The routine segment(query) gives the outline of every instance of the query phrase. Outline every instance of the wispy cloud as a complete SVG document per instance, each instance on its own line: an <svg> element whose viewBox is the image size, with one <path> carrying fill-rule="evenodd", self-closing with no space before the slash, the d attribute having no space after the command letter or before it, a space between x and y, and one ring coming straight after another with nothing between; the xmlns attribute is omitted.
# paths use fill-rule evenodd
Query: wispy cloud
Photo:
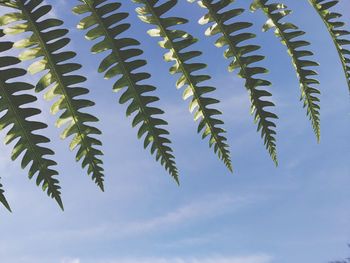
<svg viewBox="0 0 350 263"><path fill-rule="evenodd" d="M66 258L62 259L60 263L79 263L81 262L79 258Z"/></svg>
<svg viewBox="0 0 350 263"><path fill-rule="evenodd" d="M195 200L173 210L151 218L146 218L141 220L128 222L117 222L109 223L103 222L95 227L83 228L76 228L68 230L56 232L43 232L34 237L40 239L48 235L60 240L70 239L87 239L87 238L96 240L100 238L104 240L109 239L131 238L148 233L152 233L156 230L157 232L162 231L172 231L177 228L187 224L191 224L200 220L208 220L219 217L226 214L233 213L259 201L264 198L260 196L245 196L237 197L227 194L219 194L217 195L208 195L203 197L199 200ZM29 238L33 239L33 235Z"/></svg>
<svg viewBox="0 0 350 263"><path fill-rule="evenodd" d="M201 218L215 217L241 208L255 201L255 198L249 197L239 197L237 198L230 195L220 195L218 196L208 196L201 200L193 202L178 208L175 210L167 213L163 215L146 220L131 223L126 226L123 231L126 234L136 234L151 231L155 229L165 228L176 225L182 224L186 222L190 222L196 219Z"/></svg>

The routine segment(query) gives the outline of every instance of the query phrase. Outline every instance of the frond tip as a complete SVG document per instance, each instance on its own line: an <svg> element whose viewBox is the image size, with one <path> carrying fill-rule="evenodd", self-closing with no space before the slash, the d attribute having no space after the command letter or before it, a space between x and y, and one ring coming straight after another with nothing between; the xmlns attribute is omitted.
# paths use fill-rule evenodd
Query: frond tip
<svg viewBox="0 0 350 263"><path fill-rule="evenodd" d="M13 161L22 156L21 166L24 170L30 163L29 174L30 179L36 175L36 184L42 188L50 197L54 198L63 210L59 182L55 177L59 173L51 167L57 164L52 160L45 157L54 154L53 150L40 146L50 141L47 137L37 134L37 131L47 128L47 124L27 119L40 114L40 109L24 107L25 105L36 101L36 97L27 94L27 90L34 90L33 86L27 83L10 81L26 74L25 70L13 67L20 62L18 59L10 56L0 56L0 113L4 113L0 119L0 130L10 127L5 140L6 145L15 142L11 157ZM12 49L13 43L9 42L0 42L0 53Z"/></svg>
<svg viewBox="0 0 350 263"><path fill-rule="evenodd" d="M185 100L191 98L190 107L190 111L194 113L194 117L195 121L199 120L198 133L202 133L202 138L210 137L209 142L210 147L213 147L215 152L231 172L233 169L227 140L224 135L225 131L219 126L224 123L216 117L222 113L212 107L220 101L215 99L203 96L215 91L215 87L201 86L199 84L211 78L207 75L196 75L193 73L206 67L204 63L189 63L189 61L201 55L200 51L184 51L197 41L193 36L182 30L174 29L171 27L187 23L187 20L179 17L161 17L166 13L172 9L177 4L178 0L168 0L161 4L159 0L132 0L143 5L136 9L140 19L144 22L155 25L155 29L149 30L149 35L153 37L161 37L163 40L159 43L161 47L169 50L164 56L165 61L170 62L174 62L174 64L170 69L171 74L179 73L180 77L176 84L177 88L185 87L183 97Z"/></svg>
<svg viewBox="0 0 350 263"><path fill-rule="evenodd" d="M103 38L91 48L92 53L110 52L107 56L99 65L98 72L105 72L105 78L109 79L120 76L113 86L114 91L124 90L119 101L122 104L129 103L126 113L128 116L135 114L132 124L133 127L139 126L138 135L139 138L144 137L144 148L150 146L151 154L156 154L156 160L160 162L174 179L179 183L177 170L172 150L169 145L172 142L165 136L170 133L162 127L168 123L155 115L163 114L162 110L150 105L160 99L155 96L145 95L157 89L153 86L139 83L151 78L149 74L144 72L140 72L140 68L146 64L145 60L135 58L142 54L142 50L134 47L140 45L137 40L130 38L122 38L118 36L130 27L130 24L121 22L128 17L128 13L118 12L121 4L117 2L109 3L105 0L79 0L82 4L75 7L73 10L76 14L87 14L79 23L78 28L87 30L86 39L93 40Z"/></svg>
<svg viewBox="0 0 350 263"><path fill-rule="evenodd" d="M309 0L310 3L314 8L324 23L327 28L336 48L342 65L349 91L350 93L350 48L346 47L350 45L350 38L345 37L350 35L350 31L344 29L345 23L339 20L343 16L339 13L336 13L329 10L340 2L337 0Z"/></svg>
<svg viewBox="0 0 350 263"><path fill-rule="evenodd" d="M319 98L316 96L320 94L320 91L313 86L320 83L314 76L316 76L317 72L309 68L318 66L318 63L310 59L306 59L305 57L313 56L312 52L305 48L311 43L299 38L305 34L305 32L300 30L295 24L280 21L292 12L287 7L287 6L281 3L268 4L269 0L254 0L254 2L251 6L251 10L261 9L268 18L267 22L263 25L263 30L266 31L273 28L275 29L275 35L280 38L282 43L287 47L288 53L292 59L292 63L296 71L299 80L301 92L301 99L305 108L307 109L307 114L312 122L312 126L316 135L318 142L320 139L320 114Z"/></svg>
<svg viewBox="0 0 350 263"><path fill-rule="evenodd" d="M4 194L5 191L3 190L3 186L0 182L0 203L2 203L5 208L10 212L12 212L9 204Z"/></svg>
<svg viewBox="0 0 350 263"><path fill-rule="evenodd" d="M260 49L258 45L247 44L246 41L254 39L255 35L251 33L242 31L248 29L253 25L248 22L232 22L233 19L241 15L245 9L238 8L232 9L227 9L235 1L231 0L221 0L217 1L211 0L187 0L190 2L197 2L199 6L209 11L198 22L203 25L210 24L205 33L208 36L220 35L214 44L218 47L226 47L224 54L225 59L232 60L228 68L229 72L238 70L238 76L245 79L245 86L249 93L251 102L251 112L257 125L263 139L266 147L272 159L277 166L278 163L277 156L275 132L275 125L274 120L278 118L274 113L270 112L267 108L274 107L274 103L266 99L273 95L263 88L272 84L261 77L269 71L265 68L260 66L256 66L255 63L262 61L265 57L252 53Z"/></svg>

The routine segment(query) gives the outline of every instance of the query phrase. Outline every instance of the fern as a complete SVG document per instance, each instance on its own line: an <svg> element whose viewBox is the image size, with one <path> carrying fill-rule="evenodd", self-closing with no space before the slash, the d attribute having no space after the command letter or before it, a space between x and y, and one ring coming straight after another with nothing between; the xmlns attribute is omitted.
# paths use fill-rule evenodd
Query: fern
<svg viewBox="0 0 350 263"><path fill-rule="evenodd" d="M260 75L268 72L268 70L262 67L254 66L256 62L262 61L265 58L252 52L259 50L260 46L249 44L245 44L245 41L255 38L254 34L241 31L251 28L252 24L248 22L229 22L229 20L237 17L243 13L245 9L232 9L224 11L234 0L222 0L218 1L208 0L197 1L201 7L207 9L208 13L199 20L201 25L212 24L204 33L208 36L221 35L214 44L218 47L227 47L224 55L226 59L233 59L228 68L229 71L239 70L238 76L245 79L245 86L249 92L251 103L251 111L254 116L254 121L258 123L258 131L261 131L261 135L264 139L264 143L269 153L276 165L278 164L277 158L275 132L274 128L277 127L273 121L278 117L273 113L269 112L265 107L274 107L273 103L262 98L265 97L271 97L271 93L261 88L272 85L269 81L261 78ZM194 2L198 0L187 0L190 2Z"/></svg>
<svg viewBox="0 0 350 263"><path fill-rule="evenodd" d="M214 116L222 114L217 110L209 107L219 102L218 100L203 96L215 90L215 88L206 86L199 86L200 83L211 78L207 75L196 75L193 73L206 67L204 63L188 63L188 61L200 56L202 52L194 51L182 51L198 41L185 31L174 29L169 29L175 26L187 23L187 20L177 17L172 17L162 18L163 15L170 10L177 4L177 0L166 0L163 4L159 4L160 0L134 0L134 2L144 5L136 10L141 20L147 23L155 25L157 28L149 31L149 35L153 37L161 37L164 39L160 43L161 47L170 50L165 54L164 59L169 62L174 61L175 63L170 69L171 74L181 73L181 75L176 85L179 88L186 86L183 96L184 99L191 98L190 109L191 112L195 111L194 119L199 120L198 133L202 133L202 138L210 136L209 142L210 146L214 146L214 150L230 171L232 171L232 166L230 156L229 147L226 142L227 140L222 134L226 132L219 126L224 123Z"/></svg>
<svg viewBox="0 0 350 263"><path fill-rule="evenodd" d="M109 79L117 76L121 76L114 85L113 90L118 91L126 88L125 92L121 95L119 102L123 104L131 101L126 111L127 117L134 113L136 114L131 125L134 127L140 125L138 132L139 139L145 135L144 144L145 149L151 144L151 153L156 152L156 157L170 174L178 183L178 171L172 154L172 150L168 145L172 142L164 136L169 132L162 128L168 122L154 116L163 114L163 111L148 104L158 101L158 97L148 95L144 94L155 90L154 86L139 83L151 77L149 74L142 72L133 73L146 64L145 60L135 58L142 54L142 50L134 47L140 44L137 40L130 38L120 38L117 36L128 29L131 24L121 23L128 15L127 13L117 12L122 4L115 2L110 4L105 0L79 0L83 3L75 7L73 11L78 14L89 14L81 20L78 26L79 29L89 29L86 35L87 39L92 40L104 38L94 45L91 50L94 53L100 53L105 51L109 51L108 55L101 63L98 69L100 73L105 72L105 78Z"/></svg>
<svg viewBox="0 0 350 263"><path fill-rule="evenodd" d="M319 83L320 82L313 77L318 73L309 68L311 67L318 66L318 63L310 59L305 59L305 57L313 56L312 52L305 48L310 45L310 43L299 38L306 33L302 31L293 23L280 21L292 12L288 9L286 5L279 3L268 4L269 0L255 0L251 6L251 10L261 9L267 17L268 19L263 28L264 32L274 27L275 31L275 35L280 38L282 43L286 46L291 57L299 79L301 91L302 92L301 99L307 109L307 115L311 118L312 125L318 141L320 140L320 115L317 95L320 94L319 90L311 86Z"/></svg>
<svg viewBox="0 0 350 263"><path fill-rule="evenodd" d="M6 130L5 144L14 144L11 156L13 160L21 159L22 169L28 168L29 178L35 177L36 183L63 208L59 183L57 179L56 162L52 160L53 151L45 146L51 141L39 133L48 125L34 120L41 111L29 105L38 98L30 93L46 91L44 98L57 101L50 108L53 114L60 113L56 125L64 128L61 134L62 140L72 136L69 149L76 150L76 159L103 191L104 187L104 173L100 147L102 143L97 138L102 132L92 125L99 120L87 112L95 103L81 97L90 91L81 85L87 78L76 74L82 65L72 62L76 54L66 49L70 40L67 36L68 30L62 27L63 21L48 16L52 8L42 0L0 0L1 11L13 10L0 17L0 38L5 35L16 35L21 39L15 42L0 42L0 130ZM162 110L154 106L159 98L151 94L157 88L146 83L151 76L142 69L148 62L140 58L143 52L138 41L134 38L124 37L130 26L126 21L130 13L120 11L121 1L103 0L79 0L73 12L84 16L78 25L79 29L86 30L86 39L95 41L91 53L106 53L105 57L99 65L98 70L107 79L117 78L112 88L115 92L122 91L118 103L127 104L126 115L132 118L132 126L138 129L138 137L143 139L144 144L172 177L179 183L179 177L164 118ZM203 84L211 77L198 72L207 66L194 60L200 60L201 52L192 49L197 39L181 28L189 21L178 16L169 16L177 4L178 0L131 0L140 5L136 10L141 21L152 25L149 36L161 38L160 46L167 50L163 60L174 63L169 70L171 74L180 74L175 87L184 89L183 96L184 100L190 99L190 110L198 124L198 132L204 139L209 138L209 145L228 168L232 171L231 159L220 111L216 109L219 101L210 97L215 88ZM253 23L238 20L245 10L234 6L235 0L186 0L197 3L208 12L199 20L199 24L208 26L205 35L218 37L215 43L216 47L225 47L224 57L229 60L229 72L236 71L239 77L243 78L251 101L251 111L266 148L277 166L277 159L275 122L278 116L271 112L274 106L268 88L272 83L265 78L268 70L260 64L266 58L259 54L260 46L252 43L256 36L251 32ZM320 136L319 95L316 67L318 63L313 60L313 53L308 50L310 43L304 40L305 33L295 25L285 21L291 12L284 4L267 0L251 0L251 10L261 9L267 18L262 31L274 30L275 34L287 48L297 75L301 90L301 98L318 140ZM350 41L348 37L350 33L341 20L342 15L331 11L340 0L309 0L325 24L337 49L350 92ZM41 73L41 78L35 86L17 80L28 72L34 74ZM11 212L1 181L0 186L0 203ZM13 47L23 49L18 58L8 55ZM16 67L22 61L30 61L28 71Z"/></svg>
<svg viewBox="0 0 350 263"><path fill-rule="evenodd" d="M37 100L34 96L27 94L27 91L31 90L35 87L27 83L19 82L10 82L11 80L26 74L25 70L13 67L21 61L16 58L7 56L0 56L0 113L2 113L0 120L0 131L10 126L4 143L8 144L12 142L16 142L11 155L12 160L16 160L22 155L21 167L24 169L31 163L29 170L29 178L33 178L36 174L36 184L42 186L43 191L46 191L49 196L55 199L61 208L64 209L60 195L60 188L58 180L54 177L59 174L52 167L57 163L44 157L55 153L51 150L40 145L49 142L49 139L34 132L46 128L46 124L28 119L39 114L41 111L35 108L24 107L24 106ZM0 53L11 49L13 43L9 42L0 42ZM1 190L0 195L1 202L8 208L7 202L2 198L3 194L3 190ZM4 34L0 30L0 36Z"/></svg>
<svg viewBox="0 0 350 263"><path fill-rule="evenodd" d="M314 7L320 17L326 26L333 41L338 53L346 79L349 91L350 93L350 48L346 48L346 46L350 45L350 38L346 38L346 36L350 35L350 31L343 29L345 23L339 20L342 16L340 13L330 11L331 8L338 4L339 0L309 0L310 4Z"/></svg>
<svg viewBox="0 0 350 263"><path fill-rule="evenodd" d="M102 191L104 190L103 183L104 179L102 163L98 156L103 154L96 146L100 146L101 142L92 136L101 134L98 129L87 124L91 122L96 122L99 120L90 114L83 113L81 109L93 106L94 102L76 97L87 94L88 90L84 88L74 86L83 83L87 78L77 75L72 75L73 72L81 68L81 65L67 61L75 57L76 53L68 51L59 51L69 43L69 38L65 37L68 31L59 27L64 23L60 20L53 18L46 19L45 15L53 8L49 5L44 5L42 0L32 0L28 1L20 0L13 0L11 3L18 11L6 14L0 18L0 25L8 25L3 31L7 34L20 34L26 32L31 32L30 36L15 43L14 47L27 49L18 56L22 61L27 60L40 59L31 64L27 70L32 74L42 72L48 70L40 80L36 86L35 90L39 92L45 89L49 89L45 96L46 99L51 100L58 97L58 100L52 105L51 112L55 114L60 111L63 111L56 123L57 127L66 126L60 137L64 139L70 136L74 136L70 144L71 151L78 147L76 158L77 162L82 159L82 168L88 167L87 172L92 175L92 178Z"/></svg>

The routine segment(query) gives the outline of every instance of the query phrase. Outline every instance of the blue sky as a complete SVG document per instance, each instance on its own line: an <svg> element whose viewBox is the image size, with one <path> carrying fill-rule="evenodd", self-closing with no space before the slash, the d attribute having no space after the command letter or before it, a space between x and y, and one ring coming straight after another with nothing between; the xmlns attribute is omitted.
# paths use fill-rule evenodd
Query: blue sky
<svg viewBox="0 0 350 263"><path fill-rule="evenodd" d="M181 0L176 9L179 14L192 21L184 28L202 40L193 47L204 52L201 60L209 63L205 72L214 78L209 83L218 88L214 95L220 100L232 153L235 173L230 174L196 133L196 125L188 111L188 102L182 102L181 93L175 87L176 76L168 75L170 65L162 60L163 51L157 44L158 40L151 38L144 32L151 27L140 22L133 10L138 6L130 1L123 1L123 10L131 12L129 20L133 25L128 34L139 39L143 44L144 56L149 62L145 69L152 74L151 83L157 86L161 100L159 106L165 110L181 176L181 186L178 187L136 138L136 132L125 115L125 106L118 105L119 94L111 93L113 81L107 81L95 71L102 56L89 54L92 43L84 40L84 33L74 29L80 18L71 13L71 8L79 1L46 0L55 6L53 15L64 19L72 40L70 47L78 53L76 61L85 65L80 73L88 77L86 85L91 91L89 97L96 101L93 111L101 120L98 125L104 132L102 137L106 175L106 193L101 193L75 162L73 153L68 153L68 141L59 141L59 131L54 126L55 118L44 112L40 118L51 126L46 132L51 137L59 167L65 212L61 212L56 204L42 193L20 168L18 163L9 160L10 147L1 147L0 172L13 213L0 209L0 262L13 263L225 263L323 262L348 256L347 244L350 240L349 221L350 180L349 153L349 96L335 49L322 23L306 1L284 1L295 11L289 18L309 34L305 37L313 43L311 47L321 65L319 69L322 95L322 128L321 143L317 144L299 99L299 88L288 54L272 33L261 33L261 26L266 18L260 13L246 13L241 20L253 19L255 23L254 31L258 34L257 43L263 46L261 53L267 56L265 64L270 70L269 79L274 83L271 88L278 116L278 147L280 166L276 169L265 150L249 113L249 100L242 81L233 74L226 71L228 63L222 56L223 50L212 45L215 39L203 37L205 28L197 24L197 20L204 14L205 10ZM350 10L349 1L341 1L338 10ZM247 7L249 1L240 0L234 5ZM37 105L47 108L51 103L40 100ZM344 19L350 26L350 16L346 13ZM26 78L34 83L39 76Z"/></svg>

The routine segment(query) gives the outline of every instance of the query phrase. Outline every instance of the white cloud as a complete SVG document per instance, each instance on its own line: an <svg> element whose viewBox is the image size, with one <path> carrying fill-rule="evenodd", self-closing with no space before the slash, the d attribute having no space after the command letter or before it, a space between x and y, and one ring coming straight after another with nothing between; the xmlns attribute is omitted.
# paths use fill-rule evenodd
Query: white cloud
<svg viewBox="0 0 350 263"><path fill-rule="evenodd" d="M76 258L65 258L63 259L62 259L60 263L80 263L81 262L80 259Z"/></svg>

